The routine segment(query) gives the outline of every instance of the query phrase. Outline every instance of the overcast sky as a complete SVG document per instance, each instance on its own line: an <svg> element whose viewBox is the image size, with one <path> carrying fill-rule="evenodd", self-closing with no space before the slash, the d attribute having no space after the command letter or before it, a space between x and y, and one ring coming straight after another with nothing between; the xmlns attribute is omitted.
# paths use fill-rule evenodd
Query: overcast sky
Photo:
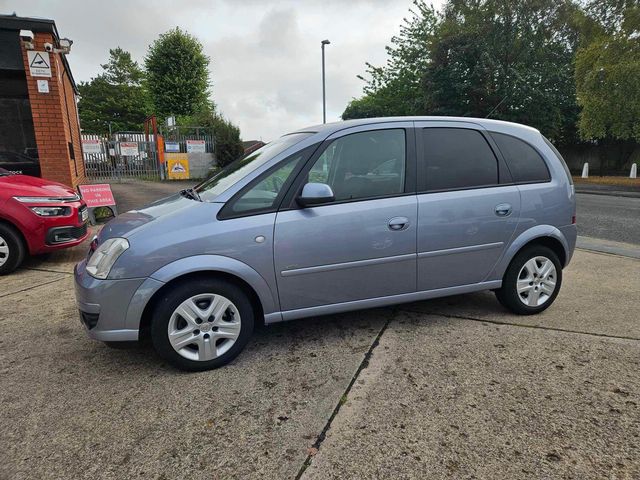
<svg viewBox="0 0 640 480"><path fill-rule="evenodd" d="M135 60L142 63L147 47L161 33L178 25L198 37L211 60L210 71L212 97L224 115L240 126L243 138L270 140L286 132L322 122L320 41L326 38L332 42L326 48L327 82L327 121L337 121L349 100L361 95L363 82L355 76L364 73L366 61L381 65L386 59L385 46L397 31L412 4L411 0L190 0L138 2L134 0L0 0L0 12L55 19L60 35L74 40L69 60L76 81L85 81L98 74L108 57L108 49L118 46L131 52Z"/></svg>

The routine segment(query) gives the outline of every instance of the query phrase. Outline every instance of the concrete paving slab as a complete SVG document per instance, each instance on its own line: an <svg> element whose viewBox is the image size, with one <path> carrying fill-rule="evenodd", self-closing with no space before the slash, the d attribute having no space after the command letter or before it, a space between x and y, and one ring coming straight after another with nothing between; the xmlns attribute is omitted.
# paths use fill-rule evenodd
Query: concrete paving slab
<svg viewBox="0 0 640 480"><path fill-rule="evenodd" d="M640 291L640 261L635 259L576 250L571 263L564 273L561 291L553 305L541 314L532 316L515 316L500 305L491 291L450 297L405 305L399 308L415 311L467 317L506 323L515 323L532 326L539 326L614 336L640 338L640 303L637 296Z"/></svg>
<svg viewBox="0 0 640 480"><path fill-rule="evenodd" d="M72 292L72 279L69 275L59 282L21 293L19 310L9 296L0 300L0 435L0 478L22 479L75 478L191 478L292 478L305 460L308 447L315 441L382 325L387 311L383 310L277 325L258 331L250 345L233 364L219 370L189 375L166 366L150 349L114 350L86 338L78 319Z"/></svg>
<svg viewBox="0 0 640 480"><path fill-rule="evenodd" d="M26 258L25 259L21 268L36 270L65 273L73 273L74 266L86 256L88 251L89 245L95 235L96 235L103 226L89 226L89 235L83 243L74 247L54 251L50 253Z"/></svg>
<svg viewBox="0 0 640 480"><path fill-rule="evenodd" d="M585 478L640 478L640 342L447 318L434 315L399 314L386 329L373 353L367 368L363 369L302 478L319 479L336 478L510 478Z"/></svg>
<svg viewBox="0 0 640 480"><path fill-rule="evenodd" d="M20 269L9 275L0 276L0 298L9 295L21 292L25 290L43 285L62 279L66 276L60 273L43 271L37 271L24 269Z"/></svg>

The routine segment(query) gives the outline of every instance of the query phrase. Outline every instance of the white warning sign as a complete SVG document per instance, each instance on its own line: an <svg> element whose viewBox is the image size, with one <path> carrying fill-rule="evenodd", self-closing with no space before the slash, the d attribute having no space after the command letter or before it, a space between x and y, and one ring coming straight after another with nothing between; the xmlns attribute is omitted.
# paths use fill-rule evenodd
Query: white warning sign
<svg viewBox="0 0 640 480"><path fill-rule="evenodd" d="M27 52L28 56L29 68L31 76L36 77L51 77L51 65L49 52L41 51L28 50Z"/></svg>

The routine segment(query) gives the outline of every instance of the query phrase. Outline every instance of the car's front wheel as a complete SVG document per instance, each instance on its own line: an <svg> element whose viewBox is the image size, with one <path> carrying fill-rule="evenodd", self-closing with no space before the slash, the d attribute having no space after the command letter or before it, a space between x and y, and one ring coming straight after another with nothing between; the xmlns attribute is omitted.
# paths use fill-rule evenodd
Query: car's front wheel
<svg viewBox="0 0 640 480"><path fill-rule="evenodd" d="M562 267L556 254L550 248L540 245L533 245L524 249L515 256L504 275L502 287L495 292L500 303L515 313L523 315L535 314L543 311L553 303L559 292L562 281Z"/></svg>
<svg viewBox="0 0 640 480"><path fill-rule="evenodd" d="M199 371L216 368L227 364L237 356L248 342L253 331L255 315L250 301L242 289L235 285L215 278L193 280L180 284L165 294L156 305L151 325L151 336L154 347L160 356L176 367L184 370Z"/></svg>
<svg viewBox="0 0 640 480"><path fill-rule="evenodd" d="M0 275L11 273L13 271L22 263L25 253L25 249L22 241L18 233L11 227L4 224L0 223Z"/></svg>

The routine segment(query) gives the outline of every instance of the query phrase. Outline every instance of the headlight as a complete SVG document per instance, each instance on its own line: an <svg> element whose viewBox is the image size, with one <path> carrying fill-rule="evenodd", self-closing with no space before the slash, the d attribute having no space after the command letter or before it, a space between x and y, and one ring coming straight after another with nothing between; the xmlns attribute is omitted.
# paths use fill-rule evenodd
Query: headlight
<svg viewBox="0 0 640 480"><path fill-rule="evenodd" d="M57 203L74 202L80 200L80 197L76 194L68 196L48 197L43 197L17 196L12 197L18 201L22 203Z"/></svg>
<svg viewBox="0 0 640 480"><path fill-rule="evenodd" d="M33 212L40 216L48 217L63 216L69 215L72 210L68 207L30 207Z"/></svg>
<svg viewBox="0 0 640 480"><path fill-rule="evenodd" d="M123 238L112 238L105 241L103 244L99 245L91 256L86 265L86 271L95 278L102 279L106 279L112 267L121 254L129 248L129 242Z"/></svg>

